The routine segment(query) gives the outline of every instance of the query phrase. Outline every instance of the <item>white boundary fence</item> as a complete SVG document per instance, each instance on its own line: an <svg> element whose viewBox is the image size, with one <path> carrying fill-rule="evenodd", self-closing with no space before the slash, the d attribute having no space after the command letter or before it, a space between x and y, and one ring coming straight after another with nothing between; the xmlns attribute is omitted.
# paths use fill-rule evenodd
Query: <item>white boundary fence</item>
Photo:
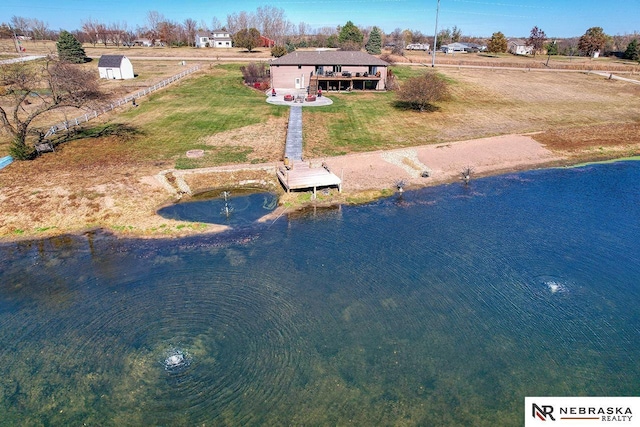
<svg viewBox="0 0 640 427"><path fill-rule="evenodd" d="M67 130L86 122L110 111L118 107L126 104L149 94L155 91L165 87L171 83L184 77L200 69L200 64L193 67L145 89L141 90L136 93L109 103L105 105L101 108L87 113L82 116L53 125L44 136L45 139L55 134L59 131Z"/></svg>

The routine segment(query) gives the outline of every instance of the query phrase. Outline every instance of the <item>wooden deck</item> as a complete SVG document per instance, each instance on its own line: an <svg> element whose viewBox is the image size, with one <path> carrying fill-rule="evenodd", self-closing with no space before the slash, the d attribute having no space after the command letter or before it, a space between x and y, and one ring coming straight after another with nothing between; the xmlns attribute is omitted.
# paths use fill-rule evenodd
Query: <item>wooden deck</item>
<svg viewBox="0 0 640 427"><path fill-rule="evenodd" d="M341 179L332 173L325 167L311 167L307 162L297 161L292 164L290 170L283 166L278 169L277 175L284 188L289 192L292 190L313 189L315 198L317 187L333 187L337 186L339 191L341 191Z"/></svg>

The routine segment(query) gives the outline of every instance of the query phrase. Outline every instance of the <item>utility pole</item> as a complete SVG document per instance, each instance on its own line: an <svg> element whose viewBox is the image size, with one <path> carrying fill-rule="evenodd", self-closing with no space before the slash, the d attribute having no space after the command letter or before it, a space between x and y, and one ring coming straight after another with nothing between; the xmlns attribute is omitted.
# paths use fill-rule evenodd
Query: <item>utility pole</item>
<svg viewBox="0 0 640 427"><path fill-rule="evenodd" d="M438 21L439 9L440 4L440 0L437 0L436 22L435 24L434 41L432 51L432 67L435 67L436 50L437 44Z"/></svg>

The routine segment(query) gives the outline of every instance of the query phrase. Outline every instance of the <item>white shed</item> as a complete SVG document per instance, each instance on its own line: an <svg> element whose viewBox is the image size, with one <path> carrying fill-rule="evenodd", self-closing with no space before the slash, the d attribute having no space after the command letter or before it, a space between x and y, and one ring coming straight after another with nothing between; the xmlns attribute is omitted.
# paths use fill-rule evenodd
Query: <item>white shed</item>
<svg viewBox="0 0 640 427"><path fill-rule="evenodd" d="M102 55L99 60L98 65L99 74L100 78L111 79L130 79L134 78L134 74L133 67L129 59L123 55Z"/></svg>

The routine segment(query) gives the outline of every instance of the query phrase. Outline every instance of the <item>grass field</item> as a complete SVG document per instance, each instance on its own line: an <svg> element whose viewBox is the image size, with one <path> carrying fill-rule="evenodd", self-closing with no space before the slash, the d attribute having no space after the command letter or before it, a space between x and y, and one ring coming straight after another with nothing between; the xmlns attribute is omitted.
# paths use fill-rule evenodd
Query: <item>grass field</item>
<svg viewBox="0 0 640 427"><path fill-rule="evenodd" d="M534 72L493 69L439 68L438 72L449 82L452 95L451 101L437 104L434 112L421 113L396 108L395 92L328 93L334 103L330 107L304 109L304 136L306 156L316 157L445 142L504 134L534 132L610 124L638 123L640 107L640 86L585 73ZM171 160L177 167L186 168L240 162L280 160L272 148L264 154L253 143L266 129L260 126L274 119L287 119L287 108L267 104L263 93L243 86L238 63L203 66L203 71L141 100L138 108L126 108L109 117L109 123L90 122L89 133L95 135L123 133L128 142L124 147L131 158L141 161ZM139 76L135 82L104 81L102 87L118 95L137 90L181 69L177 62L151 61L138 61ZM400 80L433 70L418 66L394 66L393 71ZM245 127L253 130L233 138L235 142L216 145L216 139L224 140L226 134ZM196 160L186 159L185 152L192 149L206 149L206 157ZM5 134L0 154L7 153L8 141ZM108 133L102 129L109 124Z"/></svg>
<svg viewBox="0 0 640 427"><path fill-rule="evenodd" d="M638 112L640 108L640 86L607 79L596 75L577 73L562 73L443 68L438 70L450 83L452 101L437 104L437 110L429 114L400 110L395 107L395 93L354 93L333 95L334 105L329 108L304 110L306 150L313 156L331 155L468 139L511 133L524 133L616 123L638 123ZM394 67L394 73L402 78L428 71L423 68Z"/></svg>

